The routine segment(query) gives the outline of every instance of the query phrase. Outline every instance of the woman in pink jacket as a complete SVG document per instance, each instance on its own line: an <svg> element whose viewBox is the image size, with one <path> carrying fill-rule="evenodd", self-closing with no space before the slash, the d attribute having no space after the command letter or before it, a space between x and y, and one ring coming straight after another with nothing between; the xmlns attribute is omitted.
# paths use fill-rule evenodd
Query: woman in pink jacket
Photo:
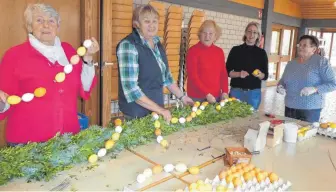
<svg viewBox="0 0 336 192"><path fill-rule="evenodd" d="M0 110L0 120L8 118L6 129L6 141L11 146L18 144L25 144L29 142L44 142L55 136L58 133L75 133L79 132L80 128L77 115L77 99L79 95L84 99L88 99L91 91L96 83L95 71L92 62L92 55L99 50L99 46L96 40L92 38L92 45L88 47L87 52L83 55L83 63L80 59L75 50L70 44L63 42L57 37L60 21L59 15L55 9L48 5L42 4L34 4L28 6L24 14L26 22L26 26L29 33L27 41L11 48L6 52L1 61L0 68L0 101L6 104Z"/></svg>

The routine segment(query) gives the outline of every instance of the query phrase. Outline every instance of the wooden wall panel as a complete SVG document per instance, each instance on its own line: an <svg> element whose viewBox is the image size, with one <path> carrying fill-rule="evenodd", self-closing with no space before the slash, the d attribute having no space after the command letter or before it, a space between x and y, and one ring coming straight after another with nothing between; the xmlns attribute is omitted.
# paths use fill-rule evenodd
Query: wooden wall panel
<svg viewBox="0 0 336 192"><path fill-rule="evenodd" d="M81 0L74 0L70 1L66 0L0 0L0 21L1 25L0 36L0 61L5 52L11 47L22 43L27 40L27 32L25 28L25 23L23 15L25 9L29 3L35 3L40 2L49 4L53 6L59 13L61 17L62 22L60 27L59 36L61 40L70 43L75 49L79 46L81 42L81 31L80 22L81 18L80 14L80 10ZM5 130L4 126L5 122L3 120L0 124L0 146L4 146L5 144L4 138ZM80 110L81 106L79 104L78 109ZM80 99L78 103L81 104Z"/></svg>
<svg viewBox="0 0 336 192"><path fill-rule="evenodd" d="M237 3L246 5L257 8L262 9L264 8L264 0L228 0L236 3Z"/></svg>
<svg viewBox="0 0 336 192"><path fill-rule="evenodd" d="M299 3L296 3L290 0L274 0L274 12L280 13L286 15L299 18L302 18L301 8Z"/></svg>
<svg viewBox="0 0 336 192"><path fill-rule="evenodd" d="M82 17L81 24L81 42L82 42L86 39L93 37L95 37L99 43L99 8L100 10L99 4L99 0L81 0L81 19ZM99 67L96 67L96 76L98 80L97 84L93 91L92 91L90 99L87 101L83 102L83 110L85 114L89 117L89 121L91 125L94 124L98 124L99 122L99 117L100 111L99 100L100 96L99 95L100 73ZM98 61L99 59L99 54L97 53L94 57L94 61Z"/></svg>

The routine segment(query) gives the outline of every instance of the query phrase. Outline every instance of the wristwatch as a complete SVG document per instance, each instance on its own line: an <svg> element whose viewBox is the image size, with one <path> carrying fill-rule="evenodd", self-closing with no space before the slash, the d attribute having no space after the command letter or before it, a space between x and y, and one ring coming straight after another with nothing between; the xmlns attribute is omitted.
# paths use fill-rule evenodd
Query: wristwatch
<svg viewBox="0 0 336 192"><path fill-rule="evenodd" d="M178 100L182 100L183 97L187 95L185 94L184 92L182 96L178 98Z"/></svg>

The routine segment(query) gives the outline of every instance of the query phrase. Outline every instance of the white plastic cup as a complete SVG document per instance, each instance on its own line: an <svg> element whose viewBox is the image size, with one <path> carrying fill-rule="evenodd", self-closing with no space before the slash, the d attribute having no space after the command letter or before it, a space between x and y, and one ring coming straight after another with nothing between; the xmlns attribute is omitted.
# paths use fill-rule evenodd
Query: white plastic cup
<svg viewBox="0 0 336 192"><path fill-rule="evenodd" d="M288 143L296 143L297 141L297 134L298 128L299 128L297 124L293 123L287 123L285 124L284 135L284 141Z"/></svg>

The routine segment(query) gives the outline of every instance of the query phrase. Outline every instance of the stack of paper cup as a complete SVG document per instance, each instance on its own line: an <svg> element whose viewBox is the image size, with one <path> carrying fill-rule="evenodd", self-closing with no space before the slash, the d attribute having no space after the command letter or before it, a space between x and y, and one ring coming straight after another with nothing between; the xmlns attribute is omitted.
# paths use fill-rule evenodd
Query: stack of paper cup
<svg viewBox="0 0 336 192"><path fill-rule="evenodd" d="M297 124L293 123L287 123L285 124L284 135L284 141L290 143L296 143L297 139L297 134L298 128L299 128Z"/></svg>

